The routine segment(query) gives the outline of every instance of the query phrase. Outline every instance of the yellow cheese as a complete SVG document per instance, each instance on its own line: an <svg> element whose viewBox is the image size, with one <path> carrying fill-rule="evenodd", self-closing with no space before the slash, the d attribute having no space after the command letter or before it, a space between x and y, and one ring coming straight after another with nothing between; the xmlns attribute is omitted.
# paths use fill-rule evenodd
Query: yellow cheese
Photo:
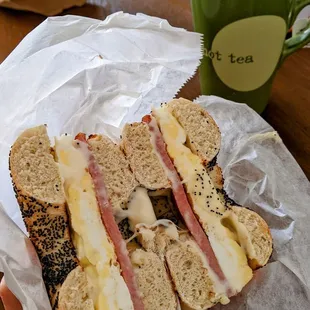
<svg viewBox="0 0 310 310"><path fill-rule="evenodd" d="M60 173L62 178L70 215L72 230L72 237L77 253L78 258L87 275L90 285L90 294L95 306L95 310L122 309L133 309L132 303L128 289L120 273L114 249L102 222L91 177L87 170L88 164L82 153L71 136L63 136L56 141L55 147Z"/></svg>
<svg viewBox="0 0 310 310"><path fill-rule="evenodd" d="M230 285L236 292L240 292L243 287L249 282L253 275L251 269L248 265L245 252L236 241L238 237L233 232L223 225L222 219L233 217L232 212L223 206L211 180L199 157L191 152L189 148L185 146L187 137L185 132L178 122L169 111L167 107L153 111L155 117L158 122L165 142L167 146L167 151L169 155L173 160L175 166L182 179L188 194L192 202L193 209L209 238L210 242L220 266ZM239 221L234 221L235 226L239 224Z"/></svg>

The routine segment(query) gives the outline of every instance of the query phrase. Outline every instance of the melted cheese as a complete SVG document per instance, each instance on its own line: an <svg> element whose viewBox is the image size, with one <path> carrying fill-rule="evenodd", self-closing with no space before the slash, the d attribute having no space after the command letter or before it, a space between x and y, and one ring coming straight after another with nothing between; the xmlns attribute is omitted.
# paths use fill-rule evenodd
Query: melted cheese
<svg viewBox="0 0 310 310"><path fill-rule="evenodd" d="M127 212L131 230L135 232L135 226L140 223L143 223L149 225L153 224L156 220L156 218L152 204L149 197L146 189L138 186L132 194L130 199L127 205L128 210Z"/></svg>
<svg viewBox="0 0 310 310"><path fill-rule="evenodd" d="M185 146L186 140L186 134L184 130L172 115L167 108L161 108L154 111L153 112L161 130L165 142L167 146L167 152L172 159L177 170L184 182L186 190L192 202L193 209L209 238L210 242L220 266L230 285L236 292L240 292L243 287L249 282L253 275L251 269L248 265L245 252L239 245L236 240L236 236L226 227L222 223L223 218L230 217L232 212L226 209L222 203L210 178L199 157L191 152L189 148ZM234 223L239 226L239 221ZM237 230L241 233L241 229Z"/></svg>
<svg viewBox="0 0 310 310"><path fill-rule="evenodd" d="M56 141L55 148L59 166L60 173L62 177L71 220L73 242L76 249L78 258L87 275L90 285L90 290L89 294L95 305L95 310L118 309L133 309L132 303L128 289L120 273L113 246L109 239L106 231L102 222L91 177L87 170L88 165L87 161L82 153L79 149L75 147L75 142L71 136L63 136Z"/></svg>
<svg viewBox="0 0 310 310"><path fill-rule="evenodd" d="M230 229L231 233L232 232L235 239L240 245L242 247L246 254L249 259L254 259L258 256L257 255L255 251L253 243L252 243L250 234L246 227L243 223L239 222L237 215L233 212L225 212L222 220L222 224Z"/></svg>
<svg viewBox="0 0 310 310"><path fill-rule="evenodd" d="M132 193L129 200L127 204L127 209L123 210L120 206L118 209L114 209L114 215L118 224L124 219L127 217L130 225L130 230L134 233L136 225L141 223L149 225L153 224L156 220L155 212L154 211L153 206L149 197L146 189L141 187L137 187Z"/></svg>

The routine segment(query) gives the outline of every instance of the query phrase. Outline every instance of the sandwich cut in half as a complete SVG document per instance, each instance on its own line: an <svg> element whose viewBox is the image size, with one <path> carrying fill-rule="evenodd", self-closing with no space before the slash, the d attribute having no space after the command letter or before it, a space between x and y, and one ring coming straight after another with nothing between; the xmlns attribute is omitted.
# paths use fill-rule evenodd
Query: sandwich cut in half
<svg viewBox="0 0 310 310"><path fill-rule="evenodd" d="M253 276L252 270L263 266L267 263L272 251L272 238L267 224L258 214L246 208L239 206L228 198L223 188L223 178L220 169L216 163L216 157L220 148L220 131L211 116L200 106L184 99L176 99L161 107L152 111L152 114L144 117L142 123L127 124L124 128L122 135L122 146L129 161L131 168L139 182L149 190L171 189L175 203L191 235L203 253L208 265L209 276L216 275L212 280L216 289L225 287L225 291L228 298L240 292Z"/></svg>

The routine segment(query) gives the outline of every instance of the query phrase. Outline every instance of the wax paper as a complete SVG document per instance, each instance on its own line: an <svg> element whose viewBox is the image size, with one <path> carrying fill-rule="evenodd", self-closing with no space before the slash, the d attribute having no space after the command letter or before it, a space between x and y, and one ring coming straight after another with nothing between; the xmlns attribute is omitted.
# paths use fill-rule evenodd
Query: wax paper
<svg viewBox="0 0 310 310"><path fill-rule="evenodd" d="M66 132L73 134L80 132L106 134L117 142L122 127L126 122L137 121L154 107L173 98L186 81L196 72L201 56L201 35L172 27L164 20L140 14L132 15L119 12L110 16L104 21L72 16L50 18L28 35L0 67L0 174L1 178L0 199L3 205L0 211L0 270L4 271L9 286L22 302L25 310L50 309L42 280L40 268L33 249L24 234L25 230L10 182L8 167L9 148L23 129L46 122L51 138ZM234 103L220 98L203 96L197 99L198 103L204 106L216 120L222 133L222 146L218 159L226 180L225 187L231 197L240 203L258 212L269 224L274 240L274 251L269 264L256 272L253 281L223 309L309 309L310 267L308 261L310 250L310 229L306 219L310 216L310 188L308 180L275 131L257 114L246 105Z"/></svg>

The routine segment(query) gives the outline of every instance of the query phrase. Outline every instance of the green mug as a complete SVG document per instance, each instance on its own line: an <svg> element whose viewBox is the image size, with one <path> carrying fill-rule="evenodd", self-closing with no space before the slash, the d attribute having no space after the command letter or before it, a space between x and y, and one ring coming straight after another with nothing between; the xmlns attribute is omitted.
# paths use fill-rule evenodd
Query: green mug
<svg viewBox="0 0 310 310"><path fill-rule="evenodd" d="M195 31L202 33L204 37L204 55L200 68L200 76L202 93L208 95L216 95L236 102L245 103L261 114L268 103L273 79L277 70L285 58L298 49L310 42L310 24L299 34L289 39L285 40L288 31L292 26L299 13L306 5L310 4L310 0L192 0L192 7Z"/></svg>

